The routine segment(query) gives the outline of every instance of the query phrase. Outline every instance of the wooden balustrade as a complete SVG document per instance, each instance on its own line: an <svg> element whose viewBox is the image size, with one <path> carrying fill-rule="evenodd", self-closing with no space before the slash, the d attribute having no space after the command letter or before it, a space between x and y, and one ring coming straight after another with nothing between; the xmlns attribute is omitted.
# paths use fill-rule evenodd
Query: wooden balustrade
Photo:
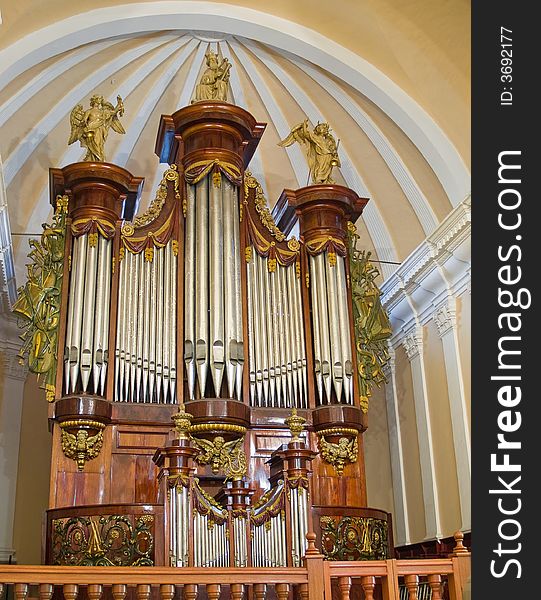
<svg viewBox="0 0 541 600"><path fill-rule="evenodd" d="M114 600L125 600L129 588L133 588L136 600L148 600L159 596L160 600L195 600L199 597L217 600L224 597L233 600L244 600L249 597L259 600L266 600L273 585L277 600L288 600L291 590L301 600L350 600L352 584L361 585L365 600L374 600L376 587L381 586L383 600L400 600L399 584L407 589L409 600L419 600L420 576L430 588L432 600L443 600L442 582L446 579L449 591L449 600L461 600L466 566L458 561L469 561L469 555L444 559L433 559L335 562L325 561L319 555L311 557L304 568L195 568L143 567L139 568L28 566L0 566L0 599L7 585L13 585L13 599L18 600L29 600L29 585L38 586L40 600L51 600L54 591L61 589L65 600L81 599L83 587L89 600L102 600L107 589Z"/></svg>
<svg viewBox="0 0 541 600"><path fill-rule="evenodd" d="M375 589L381 587L381 600L401 600L400 587L410 600L420 600L426 595L420 593L420 589L430 588L431 600L443 600L443 582L447 583L448 600L462 600L462 590L470 574L470 553L460 545L461 534L457 534L455 551L446 559L425 559L358 561L326 561L315 547L315 534L311 531L307 535L308 547L302 568L252 568L94 567L0 565L0 600L5 593L6 585L13 586L12 598L16 600L29 600L29 586L38 586L40 600L51 600L53 593L62 591L64 600L80 600L86 596L90 600L99 600L112 596L113 600L125 600L130 588L134 590L136 600L160 599L165 600L229 599L234 600L265 600L269 597L285 600L294 597L300 600L348 600L359 595L352 593L352 586L359 585L365 600L373 600L378 596Z"/></svg>

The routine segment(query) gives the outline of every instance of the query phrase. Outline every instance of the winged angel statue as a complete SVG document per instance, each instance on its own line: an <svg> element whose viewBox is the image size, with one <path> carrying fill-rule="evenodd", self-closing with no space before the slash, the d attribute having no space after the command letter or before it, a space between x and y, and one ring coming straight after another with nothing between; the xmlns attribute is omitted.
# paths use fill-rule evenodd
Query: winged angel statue
<svg viewBox="0 0 541 600"><path fill-rule="evenodd" d="M243 437L225 443L223 436L216 436L213 442L205 439L193 438L195 443L204 452L195 458L195 461L203 465L210 464L212 471L216 474L221 470L226 476L226 481L230 478L234 480L241 479L246 472L247 468L246 457L242 448L243 442Z"/></svg>
<svg viewBox="0 0 541 600"><path fill-rule="evenodd" d="M117 95L117 105L115 106L104 100L103 96L95 95L90 98L90 107L86 112L81 104L77 104L71 112L70 117L71 132L68 144L69 146L76 141L80 142L81 147L86 147L87 151L83 160L93 162L105 162L104 146L110 129L120 134L126 133L119 119L124 113L124 105L121 97Z"/></svg>
<svg viewBox="0 0 541 600"><path fill-rule="evenodd" d="M293 127L290 133L284 140L280 141L278 145L282 147L287 147L296 142L300 143L304 143L308 145L308 160L311 178L313 183L318 184L331 184L335 183L331 176L333 167L340 167L341 165L338 155L338 146L332 134L328 123L318 123L311 132L309 128L308 120L305 121Z"/></svg>

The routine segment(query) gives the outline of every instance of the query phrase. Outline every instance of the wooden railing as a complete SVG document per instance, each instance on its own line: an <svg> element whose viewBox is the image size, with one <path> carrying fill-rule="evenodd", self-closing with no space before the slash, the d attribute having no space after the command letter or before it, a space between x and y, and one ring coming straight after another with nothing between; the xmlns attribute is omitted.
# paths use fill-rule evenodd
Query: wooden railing
<svg viewBox="0 0 541 600"><path fill-rule="evenodd" d="M275 598L285 600L292 597L301 600L350 600L350 592L353 585L361 585L365 600L373 600L376 587L381 587L382 600L400 600L399 586L407 587L409 600L417 600L420 576L427 581L433 600L441 600L443 596L443 581L447 582L448 600L463 600L463 589L470 572L470 554L461 544L460 534L453 554L447 559L389 560L356 562L352 561L341 562L325 561L315 547L315 534L309 532L307 553L302 568L200 568L148 567L87 567L0 565L0 600L3 598L7 585L14 585L13 600L30 600L30 586L37 586L38 600L51 600L54 592L61 589L65 600L76 600L84 597L90 600L101 600L104 594L114 600L125 600L129 590L133 590L136 600L148 600L152 597L162 600L218 600L225 597L234 600Z"/></svg>

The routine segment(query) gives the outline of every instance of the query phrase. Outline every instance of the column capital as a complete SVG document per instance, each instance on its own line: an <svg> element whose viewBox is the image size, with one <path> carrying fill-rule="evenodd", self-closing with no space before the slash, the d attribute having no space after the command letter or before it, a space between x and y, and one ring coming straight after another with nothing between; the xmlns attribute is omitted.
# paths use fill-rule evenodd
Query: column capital
<svg viewBox="0 0 541 600"><path fill-rule="evenodd" d="M411 361L422 353L423 345L423 339L422 330L420 327L416 327L408 332L402 340L402 344L406 352L408 359Z"/></svg>
<svg viewBox="0 0 541 600"><path fill-rule="evenodd" d="M447 301L438 307L434 314L434 321L437 327L440 338L441 338L454 328L456 327L456 302L455 298L451 297L447 299Z"/></svg>

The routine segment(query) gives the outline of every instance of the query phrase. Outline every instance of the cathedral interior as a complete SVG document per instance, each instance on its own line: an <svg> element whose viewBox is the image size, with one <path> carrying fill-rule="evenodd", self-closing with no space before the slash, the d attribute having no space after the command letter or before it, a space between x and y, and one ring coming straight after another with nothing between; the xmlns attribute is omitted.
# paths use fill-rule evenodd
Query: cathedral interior
<svg viewBox="0 0 541 600"><path fill-rule="evenodd" d="M0 246L2 309L0 384L0 598L129 598L241 599L459 599L468 597L471 538L470 375L471 274L470 197L470 4L465 0L342 0L333 6L318 0L217 2L100 0L54 1L21 0L0 5Z"/></svg>

